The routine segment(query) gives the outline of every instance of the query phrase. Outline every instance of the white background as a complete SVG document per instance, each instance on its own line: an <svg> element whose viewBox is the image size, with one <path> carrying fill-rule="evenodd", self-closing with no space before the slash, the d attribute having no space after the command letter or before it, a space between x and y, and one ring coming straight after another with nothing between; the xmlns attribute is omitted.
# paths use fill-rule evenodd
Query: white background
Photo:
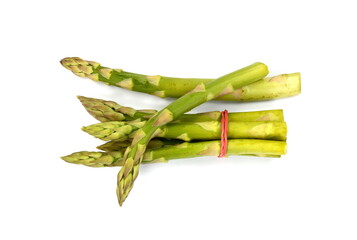
<svg viewBox="0 0 357 240"><path fill-rule="evenodd" d="M357 203L356 111L357 65L356 8L351 1L92 1L35 1L7 1L2 4L0 17L1 27L1 97L0 239L251 239L357 239ZM118 207L115 191L117 168L96 169L64 163L59 157L79 150L93 150L101 141L91 137L80 130L81 126L95 123L76 99L77 95L113 100L130 107L160 109L172 101L108 86L75 76L59 64L60 59L73 56L99 62L106 66L144 74L183 77L200 77L215 78L256 61L266 62L272 75L299 71L302 75L302 94L291 98L265 102L243 103L209 102L197 108L193 112L216 110L246 111L283 108L288 126L288 154L280 159L233 157L226 159L208 158L182 160L142 167L134 188L123 207Z"/></svg>

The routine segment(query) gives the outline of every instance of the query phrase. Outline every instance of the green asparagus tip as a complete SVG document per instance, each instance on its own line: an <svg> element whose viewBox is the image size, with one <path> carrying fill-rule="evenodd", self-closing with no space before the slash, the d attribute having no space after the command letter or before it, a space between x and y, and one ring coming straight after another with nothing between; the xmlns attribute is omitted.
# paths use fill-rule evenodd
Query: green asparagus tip
<svg viewBox="0 0 357 240"><path fill-rule="evenodd" d="M78 98L81 102L86 99L87 99L87 98L83 96L77 95L77 100Z"/></svg>

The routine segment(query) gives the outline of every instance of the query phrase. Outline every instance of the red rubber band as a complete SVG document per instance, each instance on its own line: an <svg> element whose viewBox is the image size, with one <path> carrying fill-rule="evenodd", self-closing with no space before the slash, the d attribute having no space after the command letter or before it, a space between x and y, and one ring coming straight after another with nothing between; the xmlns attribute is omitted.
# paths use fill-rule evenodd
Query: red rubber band
<svg viewBox="0 0 357 240"><path fill-rule="evenodd" d="M222 111L221 124L221 146L219 158L226 157L227 150L228 146L228 123L229 121L228 112L229 111L226 110Z"/></svg>

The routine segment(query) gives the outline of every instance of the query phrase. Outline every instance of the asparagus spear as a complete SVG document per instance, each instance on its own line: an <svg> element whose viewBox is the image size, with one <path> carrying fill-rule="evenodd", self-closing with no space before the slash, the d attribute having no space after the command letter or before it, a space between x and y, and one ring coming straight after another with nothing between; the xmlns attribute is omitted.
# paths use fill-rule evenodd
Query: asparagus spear
<svg viewBox="0 0 357 240"><path fill-rule="evenodd" d="M66 68L78 76L85 77L111 85L131 90L150 94L161 97L173 97L177 98L182 96L196 87L200 83L208 83L213 79L191 78L175 78L160 76L150 76L126 72L120 69L113 69L101 66L98 62L86 61L77 57L69 57L61 60L61 64ZM253 101L258 100L263 100L279 98L298 95L301 91L300 76L299 72L290 74L284 74L273 77L268 77L249 85L241 87L231 92L218 97L217 100Z"/></svg>
<svg viewBox="0 0 357 240"><path fill-rule="evenodd" d="M97 149L109 152L112 151L123 151L128 147L131 145L131 140L119 141L114 140L105 143L97 147ZM155 138L150 141L147 146L147 149L155 149L163 147L175 145L183 143L184 141L177 139L176 139L175 139Z"/></svg>
<svg viewBox="0 0 357 240"><path fill-rule="evenodd" d="M126 121L141 120L145 120L149 119L158 112L155 110L136 110L132 108L128 107L122 106L113 101L102 100L100 99L91 98L80 96L78 98L89 114L90 114L96 119L102 122L113 121Z"/></svg>
<svg viewBox="0 0 357 240"><path fill-rule="evenodd" d="M168 146L156 149L149 149L144 153L142 163L146 164L151 163L167 162L169 160L175 159L190 158L206 156L218 156L220 151L220 141L207 141L192 143L187 142L172 146ZM227 155L250 155L264 157L277 157L286 154L286 142L268 140L246 139L234 139L228 141L228 148ZM63 160L70 163L86 165L92 167L103 167L124 166L123 151L99 152L95 152L81 151L83 152L78 152L62 157Z"/></svg>
<svg viewBox="0 0 357 240"><path fill-rule="evenodd" d="M125 107L120 105L115 102L92 98L83 97L84 96L77 96L85 108L93 117L102 122L113 121L127 121L140 120L140 121L149 119L157 113L157 110L136 110L129 107ZM240 112L235 112L229 113L229 121L284 121L283 114L283 110L268 110L264 111ZM221 121L221 112L217 111L208 112L195 114L184 114L178 117L174 122L196 122L217 121Z"/></svg>
<svg viewBox="0 0 357 240"><path fill-rule="evenodd" d="M107 122L99 123L87 126L82 128L83 131L95 137L105 141L110 140L115 140L124 141L128 139L130 135L140 128L145 125L146 121L136 122L137 121L131 122L126 122L115 121L111 122Z"/></svg>
<svg viewBox="0 0 357 240"><path fill-rule="evenodd" d="M197 140L216 140L221 138L221 122L217 121L210 121L208 122L186 122L170 123L160 127L160 131L155 137L159 137L171 139L178 139L186 141ZM286 141L287 127L285 122L269 122L265 121L247 122L233 122L228 122L228 139L256 139L277 140ZM127 140L133 136L137 130L145 125L146 121L136 122L138 121L130 122L111 121L113 122L106 122L94 124L82 128L82 130L93 136L102 140L109 141L113 140L122 141Z"/></svg>
<svg viewBox="0 0 357 240"><path fill-rule="evenodd" d="M268 69L266 65L261 63L254 63L254 64L226 75L210 82L206 83L200 83L191 91L170 104L147 121L145 125L136 132L131 146L126 149L123 159L124 159L124 164L118 174L117 183L117 193L119 205L122 205L132 188L135 180L138 175L139 166L142 160L142 156L145 152L146 146L151 139L161 133L160 128L161 127L174 120L181 115L197 106L218 96L231 93L236 89L237 89L254 82L264 77L268 74Z"/></svg>

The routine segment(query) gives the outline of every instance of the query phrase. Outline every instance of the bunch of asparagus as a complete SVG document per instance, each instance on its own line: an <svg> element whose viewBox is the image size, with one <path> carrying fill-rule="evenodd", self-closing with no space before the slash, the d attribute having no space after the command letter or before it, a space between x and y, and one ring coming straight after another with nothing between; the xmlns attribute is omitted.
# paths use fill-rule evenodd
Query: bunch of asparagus
<svg viewBox="0 0 357 240"><path fill-rule="evenodd" d="M281 75L274 77L264 78L269 73L265 64L256 63L226 75L215 80L203 79L182 79L157 76L148 76L125 72L119 69L106 68L95 62L83 60L79 58L66 58L61 61L62 65L79 76L85 77L132 90L144 92L162 97L180 97L161 111L151 110L136 110L132 108L122 106L114 102L91 98L79 97L83 105L90 114L101 122L81 128L86 132L93 136L109 142L98 147L102 152L77 152L61 158L67 162L94 167L113 166L122 166L118 174L117 183L117 193L119 204L122 205L132 188L138 174L140 163L166 162L171 159L187 158L203 156L219 156L221 148L221 112L209 112L197 114L184 114L197 106L211 99L244 101L270 99L300 94L300 77L298 73ZM230 113L229 115L227 155L248 155L270 157L279 157L286 153L286 137L287 129L282 110Z"/></svg>

